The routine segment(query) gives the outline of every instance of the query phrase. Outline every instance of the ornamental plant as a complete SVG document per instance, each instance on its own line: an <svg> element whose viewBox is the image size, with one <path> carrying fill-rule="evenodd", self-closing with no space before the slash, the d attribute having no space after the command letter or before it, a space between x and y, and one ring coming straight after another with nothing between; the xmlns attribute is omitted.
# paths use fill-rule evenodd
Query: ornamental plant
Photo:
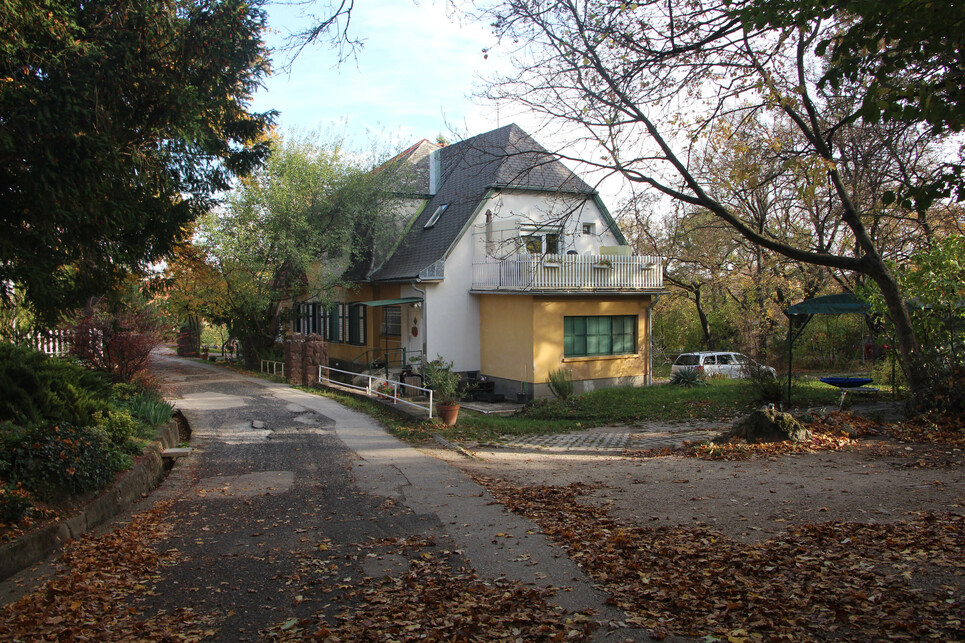
<svg viewBox="0 0 965 643"><path fill-rule="evenodd" d="M435 360L425 363L423 369L423 375L427 387L433 390L437 404L450 405L458 404L463 394L460 375L452 371L453 362L446 362L440 354Z"/></svg>

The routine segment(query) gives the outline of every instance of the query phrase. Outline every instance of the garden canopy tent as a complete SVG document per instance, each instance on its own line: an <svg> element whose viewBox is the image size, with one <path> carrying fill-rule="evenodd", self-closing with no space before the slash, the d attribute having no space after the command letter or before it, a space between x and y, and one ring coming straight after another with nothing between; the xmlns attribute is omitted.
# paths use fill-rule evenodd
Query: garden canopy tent
<svg viewBox="0 0 965 643"><path fill-rule="evenodd" d="M788 308L789 325L788 330L788 377L787 400L789 405L791 400L791 383L793 348L793 343L803 332L808 323L815 314L867 314L871 308L868 304L860 301L851 293L843 293L812 298L793 305Z"/></svg>
<svg viewBox="0 0 965 643"><path fill-rule="evenodd" d="M843 293L812 298L793 305L788 308L788 315L806 315L810 316L816 314L866 314L870 309L870 305L859 301L854 295L849 293Z"/></svg>

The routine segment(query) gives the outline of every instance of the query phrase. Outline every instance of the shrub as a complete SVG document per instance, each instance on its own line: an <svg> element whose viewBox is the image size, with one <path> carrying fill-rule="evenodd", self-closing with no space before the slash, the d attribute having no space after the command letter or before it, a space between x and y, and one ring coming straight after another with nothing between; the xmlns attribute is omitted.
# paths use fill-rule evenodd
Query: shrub
<svg viewBox="0 0 965 643"><path fill-rule="evenodd" d="M28 490L45 499L55 499L72 494L79 494L99 490L110 482L116 472L130 465L130 458L111 448L106 433L86 427L78 427L68 423L61 423L54 425L43 425L27 429L20 435L19 444L13 447L11 473L12 481L19 482Z"/></svg>
<svg viewBox="0 0 965 643"><path fill-rule="evenodd" d="M158 316L151 309L143 308L135 311L114 314L95 306L76 320L73 327L74 339L72 346L72 355L82 360L94 369L118 375L126 381L130 381L136 374L146 368L151 352L163 343Z"/></svg>
<svg viewBox="0 0 965 643"><path fill-rule="evenodd" d="M678 371L671 376L670 383L676 385L688 388L707 384L702 372L694 368L685 368Z"/></svg>
<svg viewBox="0 0 965 643"><path fill-rule="evenodd" d="M0 421L15 421L22 424L34 424L49 421L65 421L79 425L90 424L94 413L108 411L112 385L104 376L90 371L75 363L62 359L52 358L32 349L0 343Z"/></svg>
<svg viewBox="0 0 965 643"><path fill-rule="evenodd" d="M140 426L128 409L114 409L105 414L95 414L95 428L103 432L114 446L122 446L140 433Z"/></svg>
<svg viewBox="0 0 965 643"><path fill-rule="evenodd" d="M757 363L748 363L743 368L743 374L752 392L755 402L762 404L775 404L781 402L787 389L787 380L776 377L770 369Z"/></svg>
<svg viewBox="0 0 965 643"><path fill-rule="evenodd" d="M32 505L30 493L19 484L6 484L0 485L0 523L16 523L24 517Z"/></svg>
<svg viewBox="0 0 965 643"><path fill-rule="evenodd" d="M572 396L574 389L572 374L568 369L555 369L549 373L549 387L556 399L565 400Z"/></svg>
<svg viewBox="0 0 965 643"><path fill-rule="evenodd" d="M436 403L446 405L455 404L459 402L462 396L461 381L460 375L452 371L453 362L446 362L440 355L434 360L424 364L423 373L427 388L433 389Z"/></svg>

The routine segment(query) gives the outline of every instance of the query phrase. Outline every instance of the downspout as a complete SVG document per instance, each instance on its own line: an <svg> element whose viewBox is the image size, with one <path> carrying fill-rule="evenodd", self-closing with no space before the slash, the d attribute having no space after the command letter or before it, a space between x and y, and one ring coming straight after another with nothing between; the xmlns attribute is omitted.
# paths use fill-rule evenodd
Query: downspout
<svg viewBox="0 0 965 643"><path fill-rule="evenodd" d="M659 298L659 294L652 295L647 309L646 322L646 329L648 341L648 365L647 376L645 386L652 386L653 382L653 376L652 372L653 364L652 356L653 352L654 342L652 334L652 310Z"/></svg>
<svg viewBox="0 0 965 643"><path fill-rule="evenodd" d="M422 358L420 362L420 374L424 375L424 364L427 358L427 295L426 291L419 288L414 284L421 283L421 279L418 276L410 285L413 290L423 295L423 333L422 331L423 339L422 338L423 351Z"/></svg>

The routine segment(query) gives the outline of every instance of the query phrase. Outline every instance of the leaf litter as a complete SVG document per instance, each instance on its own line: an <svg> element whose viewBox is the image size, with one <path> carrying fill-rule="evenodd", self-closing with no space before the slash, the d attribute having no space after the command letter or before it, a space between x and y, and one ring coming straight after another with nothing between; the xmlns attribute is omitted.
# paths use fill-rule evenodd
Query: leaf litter
<svg viewBox="0 0 965 643"><path fill-rule="evenodd" d="M291 618L261 633L266 639L274 641L310 640L331 643L362 641L410 643L418 641L457 643L482 642L585 642L598 625L590 614L572 614L548 602L554 590L529 586L504 578L489 580L481 578L465 564L458 551L440 550L432 538L414 536L409 538L374 541L358 546L359 551L376 550L383 556L404 556L408 568L402 573L375 578L366 577L351 585L334 585L342 594L333 596L333 600L344 604L333 618L326 618L321 611L311 618ZM312 569L321 570L333 579L341 574L333 556L329 561L307 559L299 576L308 577ZM326 591L332 591L333 583L329 582Z"/></svg>
<svg viewBox="0 0 965 643"><path fill-rule="evenodd" d="M187 607L146 618L133 606L136 598L150 592L162 567L173 564L178 558L178 551L159 552L152 546L171 532L173 526L167 514L172 501L166 501L134 516L128 524L102 535L86 535L65 545L60 561L61 572L21 599L0 609L0 640L61 641L88 640L135 641L151 640L196 641L215 635L211 617L199 615Z"/></svg>
<svg viewBox="0 0 965 643"><path fill-rule="evenodd" d="M965 564L965 519L958 514L922 513L912 520L885 524L834 522L793 526L776 538L753 544L740 543L704 527L639 527L609 518L607 508L579 501L581 495L589 494L595 485L539 486L524 487L488 477L475 476L504 506L535 521L610 596L609 601L626 611L629 625L647 628L658 641L670 635L707 636L708 640L751 641L893 640L965 640L962 575Z"/></svg>

